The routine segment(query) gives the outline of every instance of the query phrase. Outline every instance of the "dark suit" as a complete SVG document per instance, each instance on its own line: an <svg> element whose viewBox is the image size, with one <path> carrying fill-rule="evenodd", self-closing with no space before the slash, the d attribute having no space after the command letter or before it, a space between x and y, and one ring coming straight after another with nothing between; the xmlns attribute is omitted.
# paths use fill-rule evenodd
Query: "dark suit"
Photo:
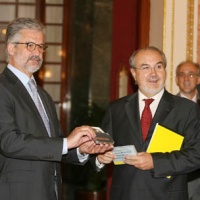
<svg viewBox="0 0 200 200"><path fill-rule="evenodd" d="M200 198L200 171L199 169L195 171L188 174L188 188L189 200L199 200ZM200 101L199 92L199 88L198 90L196 102L200 107ZM180 91L177 95L177 96L181 96Z"/></svg>
<svg viewBox="0 0 200 200"><path fill-rule="evenodd" d="M196 102L200 107L200 97L199 93L200 95L199 91L197 94ZM181 97L181 95L179 91L176 95ZM185 98L187 97L182 97Z"/></svg>
<svg viewBox="0 0 200 200"><path fill-rule="evenodd" d="M0 199L5 200L56 200L55 189L54 190L56 180L59 193L59 199L61 199L61 179L60 166L59 162L63 159L72 162L79 162L75 150L68 152L67 156L62 157L63 140L63 136L56 113L54 104L50 96L42 88L38 87L38 92L42 100L50 122L53 139L49 137L39 113L32 99L24 86L21 82L7 67L0 76L0 153ZM57 176L54 175L56 170Z"/></svg>
<svg viewBox="0 0 200 200"><path fill-rule="evenodd" d="M182 150L171 153L161 154L163 153L156 153L152 154L154 165L154 169L145 171L136 168L130 165L115 165L113 173L111 189L111 200L188 200L187 185L187 177L184 173L196 169L200 166L198 161L200 157L199 128L199 120L200 114L197 104L185 99L173 95L165 91L161 99L153 119L146 142L142 142L142 136L140 122L139 112L138 93L122 98L111 103L104 118L102 127L104 131L110 133L115 142L115 146L131 145L134 144L138 152L146 151L152 135L156 122L176 132L181 134L185 137ZM171 174L171 179L166 177Z"/></svg>

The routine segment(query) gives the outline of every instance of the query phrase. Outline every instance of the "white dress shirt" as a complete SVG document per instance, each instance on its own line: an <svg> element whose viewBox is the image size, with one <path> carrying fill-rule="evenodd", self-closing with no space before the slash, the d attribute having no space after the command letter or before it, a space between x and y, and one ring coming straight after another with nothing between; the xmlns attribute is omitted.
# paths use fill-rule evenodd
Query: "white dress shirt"
<svg viewBox="0 0 200 200"><path fill-rule="evenodd" d="M150 104L151 114L152 112L152 119L154 116L156 111L159 104L161 98L164 92L164 87L159 93L154 96L150 97L153 99L155 100ZM139 89L138 91L139 103L139 107L140 117L141 119L142 112L145 106L145 101L144 103L143 99L147 99L149 98L144 95L144 93L143 95Z"/></svg>

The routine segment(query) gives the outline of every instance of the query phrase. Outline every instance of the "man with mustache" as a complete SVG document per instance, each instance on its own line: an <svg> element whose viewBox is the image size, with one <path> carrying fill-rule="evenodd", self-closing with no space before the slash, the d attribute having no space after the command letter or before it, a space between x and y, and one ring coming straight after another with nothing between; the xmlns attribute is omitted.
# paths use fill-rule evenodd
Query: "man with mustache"
<svg viewBox="0 0 200 200"><path fill-rule="evenodd" d="M200 167L200 115L198 105L187 99L170 94L165 88L167 62L164 53L156 47L149 46L135 51L130 58L131 73L138 85L138 92L128 96L123 97L111 103L108 108L102 124L102 129L111 135L114 140L116 147L130 145L134 145L137 151L137 155L125 155L124 160L125 164L119 165L114 165L110 195L110 200L188 200L187 181L187 173ZM180 151L173 151L170 153L160 153L162 152L150 153L146 152L152 137L155 127L157 123L185 137ZM113 161L117 157L111 150L105 153L97 155L96 160L96 166L97 170L101 170L104 165ZM148 111L148 115L143 115L144 111ZM145 119L146 126L142 125ZM165 141L170 143L171 141Z"/></svg>
<svg viewBox="0 0 200 200"><path fill-rule="evenodd" d="M84 164L88 159L88 154L103 152L113 146L106 145L96 145L93 140L95 136L93 129L88 126L76 127L66 139L61 129L53 100L47 92L36 84L33 73L39 70L42 64L44 51L47 49L44 38L45 32L44 26L38 21L30 18L17 18L8 24L6 34L6 53L8 65L0 76L0 198L3 200L61 200L61 176L60 161L80 164Z"/></svg>

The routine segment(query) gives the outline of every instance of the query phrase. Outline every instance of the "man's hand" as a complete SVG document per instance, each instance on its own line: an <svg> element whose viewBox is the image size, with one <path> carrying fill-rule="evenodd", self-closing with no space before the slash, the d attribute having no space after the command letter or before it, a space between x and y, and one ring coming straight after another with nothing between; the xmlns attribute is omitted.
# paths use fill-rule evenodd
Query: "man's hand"
<svg viewBox="0 0 200 200"><path fill-rule="evenodd" d="M125 163L131 165L135 166L135 167L140 169L143 170L149 170L154 168L153 161L151 154L145 152L141 152L139 153L135 156L125 156Z"/></svg>
<svg viewBox="0 0 200 200"><path fill-rule="evenodd" d="M103 154L99 154L97 157L97 158L99 162L99 163L108 164L112 162L116 157L113 153L114 152L108 151Z"/></svg>
<svg viewBox="0 0 200 200"><path fill-rule="evenodd" d="M78 147L84 143L89 141L93 141L93 137L94 139L96 135L93 129L89 126L80 126L82 127L78 127L73 130L67 138L68 145L68 149L74 148Z"/></svg>
<svg viewBox="0 0 200 200"><path fill-rule="evenodd" d="M96 154L103 153L110 150L114 148L113 145L103 144L97 144L93 141L89 141L84 143L79 147L79 148L80 153L92 154Z"/></svg>

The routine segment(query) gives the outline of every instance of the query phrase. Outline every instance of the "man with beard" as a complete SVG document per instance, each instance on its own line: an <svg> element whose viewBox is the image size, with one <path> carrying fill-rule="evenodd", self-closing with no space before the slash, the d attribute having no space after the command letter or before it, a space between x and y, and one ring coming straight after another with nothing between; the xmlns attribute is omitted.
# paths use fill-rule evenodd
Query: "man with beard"
<svg viewBox="0 0 200 200"><path fill-rule="evenodd" d="M111 103L108 108L102 124L102 129L111 135L114 140L115 147L120 147L128 145L134 145L138 153L135 155L124 155L124 164L118 165L114 165L110 195L110 200L167 200L171 199L178 200L188 200L187 181L187 173L200 167L200 147L199 142L200 136L199 132L200 130L199 123L200 113L197 105L189 100L171 94L165 89L166 71L166 67L167 63L165 55L162 51L155 47L150 46L135 51L130 58L131 73L138 85L138 92L128 96L123 97ZM157 123L185 137L180 151L173 151L169 153L160 153L162 152L150 153L146 152L156 125ZM105 153L97 155L96 160L96 166L97 170L101 170L104 165L113 161L116 157L112 151L108 151ZM144 111L148 111L148 115L143 115ZM145 118L146 126L142 125ZM151 124L147 127L149 121ZM147 102L150 104L148 107Z"/></svg>
<svg viewBox="0 0 200 200"><path fill-rule="evenodd" d="M112 147L108 145L96 145L93 140L95 134L92 128L88 126L82 126L75 129L65 138L60 126L53 100L48 93L36 84L33 73L40 69L43 59L43 54L47 47L44 38L45 28L39 21L29 18L18 18L8 24L6 35L6 53L8 65L0 76L0 198L4 200L61 200L61 180L60 161L83 164L88 160L88 153L100 153Z"/></svg>

